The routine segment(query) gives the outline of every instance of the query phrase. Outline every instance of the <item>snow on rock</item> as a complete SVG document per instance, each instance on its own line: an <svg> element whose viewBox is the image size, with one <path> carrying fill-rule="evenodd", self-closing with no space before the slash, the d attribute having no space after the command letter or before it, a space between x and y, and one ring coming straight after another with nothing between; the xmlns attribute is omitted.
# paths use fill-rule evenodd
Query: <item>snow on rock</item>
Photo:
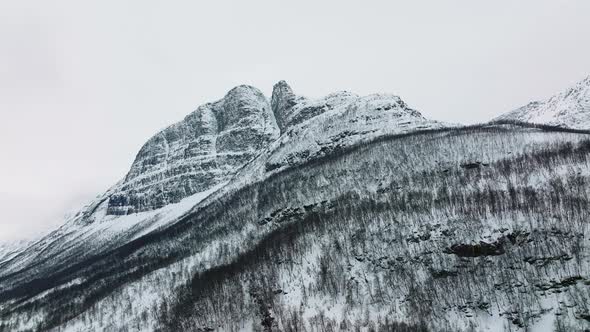
<svg viewBox="0 0 590 332"><path fill-rule="evenodd" d="M534 101L524 106L495 118L494 121L509 120L565 127L576 129L590 129L590 76L589 76L563 92L556 95L544 101Z"/></svg>
<svg viewBox="0 0 590 332"><path fill-rule="evenodd" d="M0 277L37 263L38 268L50 268L57 263L61 264L66 261L82 260L91 256L122 245L158 229L172 224L185 214L191 211L194 206L226 184L221 183L206 190L184 198L180 201L155 210L120 216L107 214L108 204L104 197L91 204L56 230L36 241L22 241L19 246L8 246L4 248L0 243Z"/></svg>
<svg viewBox="0 0 590 332"><path fill-rule="evenodd" d="M154 136L142 147L125 179L108 199L108 214L121 215L160 208L171 203L177 203L183 198L205 190L226 181L240 168L277 137L279 133L267 99L259 90L253 87L242 85L231 90L221 100L201 106L182 121L167 128Z"/></svg>

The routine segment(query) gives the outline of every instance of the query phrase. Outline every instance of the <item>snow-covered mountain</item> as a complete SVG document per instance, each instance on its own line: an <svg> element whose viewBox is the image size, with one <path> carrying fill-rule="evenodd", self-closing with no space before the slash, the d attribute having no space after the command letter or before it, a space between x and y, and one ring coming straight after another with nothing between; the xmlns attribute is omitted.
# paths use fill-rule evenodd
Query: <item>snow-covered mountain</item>
<svg viewBox="0 0 590 332"><path fill-rule="evenodd" d="M227 93L225 97L219 101L203 105L180 122L169 127L152 137L140 150L128 174L108 198L107 214L128 214L160 208L171 203L178 203L181 199L206 190L229 180L235 172L278 137L279 133L268 101L258 89L248 86L238 86Z"/></svg>
<svg viewBox="0 0 590 332"><path fill-rule="evenodd" d="M362 97L346 92L337 93L315 100L295 96L286 82L282 81L274 86L271 102L256 88L249 86L239 86L232 89L220 100L202 105L180 122L172 125L150 138L141 149L125 178L67 220L63 226L30 246L16 258L0 263L0 277L33 264L39 269L69 264L74 260L82 260L109 249L115 248L175 221L202 200L231 181L235 174L258 156L255 163L240 173L233 182L252 181L259 170L275 170L316 158L347 147L388 134L406 132L421 128L440 128L441 124L424 118L417 112L407 107L399 97L390 95L374 95Z"/></svg>
<svg viewBox="0 0 590 332"><path fill-rule="evenodd" d="M221 100L203 105L180 122L172 125L150 138L140 150L126 177L86 206L73 216L68 218L63 226L33 244L13 259L0 262L0 276L35 263L38 269L70 264L74 261L81 260L109 249L115 248L165 225L183 215L201 200L228 182L236 172L278 137L279 133L268 100L258 89L248 86L238 86L231 90Z"/></svg>
<svg viewBox="0 0 590 332"><path fill-rule="evenodd" d="M256 87L238 86L217 102L205 104L184 119L152 137L140 151L127 176L53 232L0 262L0 331L50 330L59 331L131 330L136 331L300 331L304 330L417 331L572 331L590 328L590 270L588 246L590 199L590 137L586 132L506 123L464 127L450 126L426 118L389 93L363 96L341 91L316 100L296 95L285 81L275 84L270 101Z"/></svg>
<svg viewBox="0 0 590 332"><path fill-rule="evenodd" d="M562 92L544 101L535 101L517 109L497 117L494 121L508 120L564 127L576 129L590 129L590 75L588 77Z"/></svg>

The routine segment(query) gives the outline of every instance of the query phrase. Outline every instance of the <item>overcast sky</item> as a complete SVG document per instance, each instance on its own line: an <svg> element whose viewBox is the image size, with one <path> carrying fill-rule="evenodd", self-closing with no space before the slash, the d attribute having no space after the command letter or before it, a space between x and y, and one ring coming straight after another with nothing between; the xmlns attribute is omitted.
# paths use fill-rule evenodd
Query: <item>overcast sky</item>
<svg viewBox="0 0 590 332"><path fill-rule="evenodd" d="M497 0L493 1L316 1L47 1L5 0L0 2L0 210L0 240L26 236L61 225L65 211L75 209L123 177L142 144L160 129L179 120L202 103L218 99L233 86L244 83L257 86L269 96L274 82L286 79L297 93L313 97L344 89L361 94L388 92L398 94L410 105L432 119L466 123L481 122L535 99L548 97L590 74L590 1Z"/></svg>

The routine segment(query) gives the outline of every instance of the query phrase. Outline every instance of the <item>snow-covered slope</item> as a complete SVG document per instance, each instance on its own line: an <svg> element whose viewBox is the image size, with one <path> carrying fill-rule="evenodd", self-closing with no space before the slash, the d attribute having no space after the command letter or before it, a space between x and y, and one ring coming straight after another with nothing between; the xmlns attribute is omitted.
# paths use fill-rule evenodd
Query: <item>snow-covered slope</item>
<svg viewBox="0 0 590 332"><path fill-rule="evenodd" d="M494 121L507 120L564 127L576 129L590 129L590 76L589 76L568 89L544 101L534 101L524 106L495 118Z"/></svg>

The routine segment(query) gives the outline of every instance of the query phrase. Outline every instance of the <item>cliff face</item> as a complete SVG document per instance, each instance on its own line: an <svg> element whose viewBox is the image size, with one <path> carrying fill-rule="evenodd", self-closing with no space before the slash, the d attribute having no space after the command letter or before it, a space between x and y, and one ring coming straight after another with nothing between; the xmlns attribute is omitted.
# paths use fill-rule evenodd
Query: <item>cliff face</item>
<svg viewBox="0 0 590 332"><path fill-rule="evenodd" d="M218 184L228 181L235 172L278 137L279 131L268 101L258 89L248 86L238 86L230 91L221 100L203 105L180 122L169 127L152 137L140 150L124 181L109 198L108 214L121 215L161 208L166 205L179 202L183 198L208 189Z"/></svg>

